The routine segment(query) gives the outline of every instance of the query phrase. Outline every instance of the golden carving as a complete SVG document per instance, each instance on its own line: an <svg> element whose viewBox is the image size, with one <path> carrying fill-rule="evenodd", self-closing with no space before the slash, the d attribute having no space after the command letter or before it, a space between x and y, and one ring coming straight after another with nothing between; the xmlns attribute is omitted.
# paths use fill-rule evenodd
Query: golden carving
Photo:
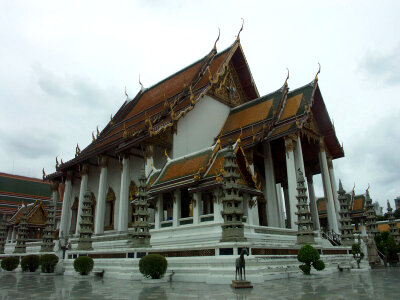
<svg viewBox="0 0 400 300"><path fill-rule="evenodd" d="M295 143L293 139L289 137L286 137L285 139L285 143L286 153L291 152L293 152L295 147Z"/></svg>
<svg viewBox="0 0 400 300"><path fill-rule="evenodd" d="M100 164L101 168L103 168L107 167L108 161L108 157L106 156L101 156L101 160Z"/></svg>
<svg viewBox="0 0 400 300"><path fill-rule="evenodd" d="M87 175L89 172L89 165L87 164L83 164L82 166L81 175Z"/></svg>
<svg viewBox="0 0 400 300"><path fill-rule="evenodd" d="M52 181L51 188L52 191L57 191L58 190L59 182L58 181L54 181L53 183Z"/></svg>
<svg viewBox="0 0 400 300"><path fill-rule="evenodd" d="M67 175L66 179L67 181L70 180L71 182L73 175L73 171L69 170L68 172L67 170Z"/></svg>
<svg viewBox="0 0 400 300"><path fill-rule="evenodd" d="M79 155L81 151L81 148L80 150L79 146L77 142L75 157Z"/></svg>

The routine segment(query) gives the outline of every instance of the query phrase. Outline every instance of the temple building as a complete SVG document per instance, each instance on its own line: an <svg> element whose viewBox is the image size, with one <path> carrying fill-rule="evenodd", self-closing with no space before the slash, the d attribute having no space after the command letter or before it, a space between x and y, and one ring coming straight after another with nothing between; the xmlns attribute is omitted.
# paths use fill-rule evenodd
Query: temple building
<svg viewBox="0 0 400 300"><path fill-rule="evenodd" d="M26 206L27 212L27 241L32 242L41 241L46 222L47 208L52 200L52 186L50 182L40 179L3 173L0 173L0 214L6 216L6 220L5 224L6 230L6 241L7 245L6 249L15 246L19 226ZM63 193L62 189L62 185L53 186L57 191L57 202L56 217L59 226L62 203L60 197Z"/></svg>
<svg viewBox="0 0 400 300"><path fill-rule="evenodd" d="M267 95L259 94L241 45L239 35L232 45L223 51L217 52L216 44L206 56L149 88L142 87L133 99L128 96L104 129L94 134L92 143L82 150L77 144L75 157L57 166L56 171L46 177L54 186L61 183L64 187L62 211L59 232L60 238L72 244L66 259L66 273L73 272L72 259L84 253L94 258L96 264L115 276L133 276L127 270L137 265L136 259L147 253L160 253L168 257L170 267L176 271L176 280L191 281L221 282L229 277L225 261L246 246L250 251L248 276L255 281L264 281L265 277L254 257L265 255L295 255L300 246L297 242L298 216L311 216L307 234L315 234L309 238L326 258L326 264L336 269L339 262L351 260L350 247L334 246L319 235L321 229L313 183L313 176L321 173L326 197L326 228L339 234L339 213L338 190L333 164L334 160L345 156L337 138L318 83L318 73L302 86L291 90L287 78L282 78L282 85ZM90 233L90 249L83 252L79 249L81 228ZM304 174L300 195L297 188L297 174ZM116 259L125 259L127 263L117 263L119 270L115 271ZM211 260L215 263L212 277L208 265ZM275 269L283 274L289 269ZM297 211L301 196L301 212Z"/></svg>

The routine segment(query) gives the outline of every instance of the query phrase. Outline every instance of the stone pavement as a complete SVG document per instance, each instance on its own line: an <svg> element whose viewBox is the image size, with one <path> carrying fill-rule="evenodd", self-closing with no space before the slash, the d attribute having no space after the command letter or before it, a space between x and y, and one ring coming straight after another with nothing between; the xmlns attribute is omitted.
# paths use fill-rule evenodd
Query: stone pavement
<svg viewBox="0 0 400 300"><path fill-rule="evenodd" d="M170 299L219 299L223 300L238 299L248 300L257 299L352 299L400 299L398 285L400 278L400 268L389 268L376 270L356 272L345 271L324 275L313 275L305 277L267 281L261 284L254 284L254 288L250 290L234 290L228 285L209 285L202 283L184 283L180 282L164 283L156 285L146 284L136 281L112 279L102 279L91 276L82 279L71 276L41 276L37 274L0 272L0 300L37 299L94 299L98 300L109 299L155 300Z"/></svg>

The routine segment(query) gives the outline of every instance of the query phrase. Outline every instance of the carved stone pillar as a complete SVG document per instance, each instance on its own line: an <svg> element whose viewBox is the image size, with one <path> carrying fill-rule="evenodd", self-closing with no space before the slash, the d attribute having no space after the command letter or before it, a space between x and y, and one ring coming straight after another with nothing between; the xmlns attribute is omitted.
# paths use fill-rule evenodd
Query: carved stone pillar
<svg viewBox="0 0 400 300"><path fill-rule="evenodd" d="M157 199L155 211L155 229L160 229L161 227L161 223L163 220L163 199L162 194L159 194Z"/></svg>
<svg viewBox="0 0 400 300"><path fill-rule="evenodd" d="M101 167L99 183L98 196L96 207L95 220L95 234L103 234L104 232L104 225L106 200L107 178L108 170L107 166L108 162L108 158L106 156L102 156L101 158L101 162L100 167Z"/></svg>
<svg viewBox="0 0 400 300"><path fill-rule="evenodd" d="M267 210L268 226L275 227L279 227L279 218L277 201L275 176L271 150L270 144L265 142L263 145L265 158L264 157L265 178L265 182L264 186L265 188L264 192L265 198L267 202Z"/></svg>
<svg viewBox="0 0 400 300"><path fill-rule="evenodd" d="M73 171L67 171L67 175L65 183L65 187L62 206L62 209L60 225L60 235L59 233L60 238L65 238L68 236L70 224L69 223L69 215L71 214L71 210L72 188L72 183Z"/></svg>
<svg viewBox="0 0 400 300"><path fill-rule="evenodd" d="M199 192L195 192L193 195L193 224L199 224L200 220L200 216L201 200L201 193Z"/></svg>
<svg viewBox="0 0 400 300"><path fill-rule="evenodd" d="M314 188L313 183L313 176L310 172L307 176L308 186L309 190L310 208L312 219L314 230L320 231L320 227L319 218L316 201Z"/></svg>
<svg viewBox="0 0 400 300"><path fill-rule="evenodd" d="M281 228L285 228L285 216L283 208L282 189L281 184L279 183L277 184L276 185L277 201L278 207L279 223L279 227Z"/></svg>
<svg viewBox="0 0 400 300"><path fill-rule="evenodd" d="M173 227L178 227L179 225L179 220L181 213L181 193L179 189L177 190L175 190L173 196Z"/></svg>
<svg viewBox="0 0 400 300"><path fill-rule="evenodd" d="M87 191L88 177L89 170L89 166L88 164L84 164L82 165L81 176L81 181L79 197L79 201L78 210L76 231L75 234L79 234L80 232L80 226L78 226L81 220L82 204L83 204L85 192Z"/></svg>
<svg viewBox="0 0 400 300"><path fill-rule="evenodd" d="M339 215L340 207L340 203L338 199L337 188L334 170L333 165L332 158L328 158L327 160L330 178L331 186L332 191L334 200L336 216L338 224L339 224L340 220L340 213Z"/></svg>

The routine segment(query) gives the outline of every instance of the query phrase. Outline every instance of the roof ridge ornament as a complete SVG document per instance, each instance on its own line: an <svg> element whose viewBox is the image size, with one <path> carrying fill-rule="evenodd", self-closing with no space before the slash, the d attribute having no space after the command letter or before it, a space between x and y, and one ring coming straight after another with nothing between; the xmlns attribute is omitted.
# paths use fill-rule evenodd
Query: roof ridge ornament
<svg viewBox="0 0 400 300"><path fill-rule="evenodd" d="M145 89L142 83L141 84L140 75L139 73L139 83L141 87L141 91L142 93Z"/></svg>
<svg viewBox="0 0 400 300"><path fill-rule="evenodd" d="M315 81L318 81L318 74L320 74L321 68L321 66L319 62L318 63L319 67L317 72L315 76Z"/></svg>
<svg viewBox="0 0 400 300"><path fill-rule="evenodd" d="M42 170L42 175L43 173L42 177L44 182L46 175L44 167Z"/></svg>
<svg viewBox="0 0 400 300"><path fill-rule="evenodd" d="M219 34L218 32L218 36L214 44L213 51L217 52L217 50L216 45L220 38L220 28L218 28Z"/></svg>
<svg viewBox="0 0 400 300"><path fill-rule="evenodd" d="M242 23L241 27L237 35L236 40L236 41L240 41L240 34L243 29L244 21L243 17L242 19L241 17Z"/></svg>
<svg viewBox="0 0 400 300"><path fill-rule="evenodd" d="M288 86L287 82L289 78L289 69L287 68L286 67L287 71L287 75L284 85L285 87Z"/></svg>

